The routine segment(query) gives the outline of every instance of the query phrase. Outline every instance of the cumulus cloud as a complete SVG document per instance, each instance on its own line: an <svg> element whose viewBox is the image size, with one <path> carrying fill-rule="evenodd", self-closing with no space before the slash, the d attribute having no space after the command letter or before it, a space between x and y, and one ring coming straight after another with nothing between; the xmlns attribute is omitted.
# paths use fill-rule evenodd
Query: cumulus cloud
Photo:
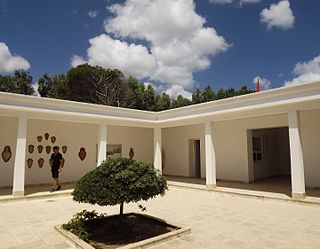
<svg viewBox="0 0 320 249"><path fill-rule="evenodd" d="M260 20L261 22L266 24L269 30L270 29L274 27L286 30L294 27L295 17L292 10L290 6L290 2L287 0L282 0L275 4L271 4L269 8L264 8L260 14Z"/></svg>
<svg viewBox="0 0 320 249"><path fill-rule="evenodd" d="M210 3L217 4L229 4L233 2L233 0L209 0Z"/></svg>
<svg viewBox="0 0 320 249"><path fill-rule="evenodd" d="M22 57L21 56L12 54L5 42L0 42L0 73L11 73L15 71L16 70L26 70L30 68L30 65L28 61Z"/></svg>
<svg viewBox="0 0 320 249"><path fill-rule="evenodd" d="M265 78L259 76L255 76L257 77L254 77L253 82L255 84L257 84L258 80L260 85L260 86L262 90L268 90L270 88L271 82L271 81Z"/></svg>
<svg viewBox="0 0 320 249"><path fill-rule="evenodd" d="M193 0L128 0L121 4L114 4L106 8L115 15L112 18L105 20L104 25L105 30L108 35L103 34L90 40L90 46L87 51L87 63L118 68L127 74L131 74L137 77L159 82L168 89L172 86L180 86L175 88L177 90L171 92L177 93L179 88L181 94L186 94L185 89L192 88L194 83L193 73L209 68L211 64L211 58L216 54L227 50L229 46L223 37L217 34L216 30L211 27L205 27L205 19L195 12L195 5ZM74 57L75 61L79 61L79 57Z"/></svg>
<svg viewBox="0 0 320 249"><path fill-rule="evenodd" d="M221 4L221 5L237 3L241 6L247 4L252 4L261 2L261 0L238 0L240 1L236 0L209 0L210 3L215 4Z"/></svg>
<svg viewBox="0 0 320 249"><path fill-rule="evenodd" d="M252 4L261 2L261 0L240 0L240 5L248 4Z"/></svg>
<svg viewBox="0 0 320 249"><path fill-rule="evenodd" d="M187 91L181 86L177 85L173 85L171 86L166 90L165 91L167 94L173 97L177 97L178 95L182 95L182 96L191 100L192 98L192 94L188 91Z"/></svg>
<svg viewBox="0 0 320 249"><path fill-rule="evenodd" d="M98 16L99 12L98 10L91 10L93 11L88 11L88 13L87 13L89 17L94 18Z"/></svg>
<svg viewBox="0 0 320 249"><path fill-rule="evenodd" d="M320 55L318 55L311 60L306 62L298 62L295 67L293 71L293 72L297 77L290 81L286 81L284 85L286 86L302 84L309 83L315 81L320 81Z"/></svg>

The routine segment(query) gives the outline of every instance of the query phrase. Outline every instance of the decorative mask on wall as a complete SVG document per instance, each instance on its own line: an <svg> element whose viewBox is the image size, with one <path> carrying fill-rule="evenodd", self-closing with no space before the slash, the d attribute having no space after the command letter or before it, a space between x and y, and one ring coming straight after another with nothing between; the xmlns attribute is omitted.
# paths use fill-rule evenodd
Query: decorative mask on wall
<svg viewBox="0 0 320 249"><path fill-rule="evenodd" d="M56 139L56 138L57 137L53 136L50 138L52 143L55 143Z"/></svg>
<svg viewBox="0 0 320 249"><path fill-rule="evenodd" d="M49 145L45 147L46 152L48 155L51 151L51 145L50 147Z"/></svg>
<svg viewBox="0 0 320 249"><path fill-rule="evenodd" d="M34 151L34 145L29 145L28 147L28 151L29 153L33 153Z"/></svg>
<svg viewBox="0 0 320 249"><path fill-rule="evenodd" d="M5 146L3 151L2 154L2 158L4 162L8 162L11 158L12 154L10 146Z"/></svg>
<svg viewBox="0 0 320 249"><path fill-rule="evenodd" d="M79 158L83 161L86 157L86 152L84 147L81 147L79 153L78 154Z"/></svg>
<svg viewBox="0 0 320 249"><path fill-rule="evenodd" d="M38 160L38 164L39 168L42 168L44 164L44 160L45 159L41 158Z"/></svg>
<svg viewBox="0 0 320 249"><path fill-rule="evenodd" d="M37 148L38 152L41 153L42 153L43 149L43 146L42 145L38 145Z"/></svg>
<svg viewBox="0 0 320 249"><path fill-rule="evenodd" d="M44 136L46 141L47 140L49 139L49 133L45 133Z"/></svg>
<svg viewBox="0 0 320 249"><path fill-rule="evenodd" d="M42 136L38 135L40 136L37 136L37 141L40 142L42 141Z"/></svg>
<svg viewBox="0 0 320 249"><path fill-rule="evenodd" d="M32 167L33 163L33 159L29 158L27 161L27 165L29 169Z"/></svg>
<svg viewBox="0 0 320 249"><path fill-rule="evenodd" d="M67 151L67 147L68 146L64 145L62 147L62 152L65 154Z"/></svg>
<svg viewBox="0 0 320 249"><path fill-rule="evenodd" d="M134 151L132 147L131 147L129 152L129 156L131 160L133 159L134 155Z"/></svg>

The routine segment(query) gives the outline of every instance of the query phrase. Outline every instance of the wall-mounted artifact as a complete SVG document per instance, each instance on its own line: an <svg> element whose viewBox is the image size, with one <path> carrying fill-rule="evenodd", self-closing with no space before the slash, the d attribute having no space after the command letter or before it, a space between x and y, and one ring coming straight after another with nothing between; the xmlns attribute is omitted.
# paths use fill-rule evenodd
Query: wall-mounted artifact
<svg viewBox="0 0 320 249"><path fill-rule="evenodd" d="M78 154L79 158L83 161L86 157L86 152L84 147L81 147L79 153Z"/></svg>
<svg viewBox="0 0 320 249"><path fill-rule="evenodd" d="M33 153L34 151L34 145L29 145L28 147L28 151L29 153Z"/></svg>
<svg viewBox="0 0 320 249"><path fill-rule="evenodd" d="M46 141L47 140L49 139L49 133L45 133L44 136Z"/></svg>
<svg viewBox="0 0 320 249"><path fill-rule="evenodd" d="M42 168L44 164L44 160L45 159L41 158L38 160L38 164L39 168Z"/></svg>
<svg viewBox="0 0 320 249"><path fill-rule="evenodd" d="M5 146L3 151L2 154L2 158L4 162L8 162L10 159L12 155L11 148L10 146Z"/></svg>
<svg viewBox="0 0 320 249"><path fill-rule="evenodd" d="M43 149L43 146L42 145L38 145L37 148L38 152L41 153L42 153Z"/></svg>
<svg viewBox="0 0 320 249"><path fill-rule="evenodd" d="M62 152L65 154L67 151L67 147L68 146L64 145L62 147Z"/></svg>
<svg viewBox="0 0 320 249"><path fill-rule="evenodd" d="M52 143L55 143L56 139L56 138L57 137L53 136L50 138Z"/></svg>
<svg viewBox="0 0 320 249"><path fill-rule="evenodd" d="M45 147L46 152L48 155L51 151L51 145L50 147L49 145Z"/></svg>
<svg viewBox="0 0 320 249"><path fill-rule="evenodd" d="M42 136L38 135L40 136L37 136L37 141L40 142L42 141Z"/></svg>
<svg viewBox="0 0 320 249"><path fill-rule="evenodd" d="M134 155L134 151L132 147L131 147L129 152L129 156L131 160L133 159Z"/></svg>
<svg viewBox="0 0 320 249"><path fill-rule="evenodd" d="M29 169L32 167L33 163L33 159L29 158L28 160L27 158L27 165Z"/></svg>

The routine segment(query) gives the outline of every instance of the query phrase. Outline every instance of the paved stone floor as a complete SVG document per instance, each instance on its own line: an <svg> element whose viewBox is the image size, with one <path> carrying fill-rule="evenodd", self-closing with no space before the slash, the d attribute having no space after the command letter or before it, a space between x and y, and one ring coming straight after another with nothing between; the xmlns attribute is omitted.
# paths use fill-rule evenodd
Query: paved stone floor
<svg viewBox="0 0 320 249"><path fill-rule="evenodd" d="M263 249L275 249L279 248L298 249L313 249L320 248L320 206L316 205L289 203L272 200L263 200L238 196L232 196L228 194L181 188L171 187L165 197L159 197L146 202L147 213L167 220L190 226L193 234L153 247L158 249L173 248L187 248L252 249L256 248ZM69 196L51 199L0 203L0 249L10 248L14 249L19 248L28 249L53 248L60 249L73 248L53 229L54 225L63 223L69 220L75 212L85 209L89 210L93 209L110 214L118 213L118 207L93 207L89 205L76 203ZM125 211L139 211L136 204L125 205Z"/></svg>

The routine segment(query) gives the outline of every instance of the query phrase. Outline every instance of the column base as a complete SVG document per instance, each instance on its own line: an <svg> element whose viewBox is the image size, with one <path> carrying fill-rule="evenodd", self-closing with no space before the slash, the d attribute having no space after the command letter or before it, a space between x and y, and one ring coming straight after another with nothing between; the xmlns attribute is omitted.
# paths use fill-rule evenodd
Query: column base
<svg viewBox="0 0 320 249"><path fill-rule="evenodd" d="M216 188L217 187L216 184L206 184L206 189L208 190L212 190Z"/></svg>
<svg viewBox="0 0 320 249"><path fill-rule="evenodd" d="M292 199L297 200L301 200L306 198L306 193L305 192L303 193L292 193Z"/></svg>
<svg viewBox="0 0 320 249"><path fill-rule="evenodd" d="M24 191L13 191L12 194L14 197L19 197L24 196Z"/></svg>

